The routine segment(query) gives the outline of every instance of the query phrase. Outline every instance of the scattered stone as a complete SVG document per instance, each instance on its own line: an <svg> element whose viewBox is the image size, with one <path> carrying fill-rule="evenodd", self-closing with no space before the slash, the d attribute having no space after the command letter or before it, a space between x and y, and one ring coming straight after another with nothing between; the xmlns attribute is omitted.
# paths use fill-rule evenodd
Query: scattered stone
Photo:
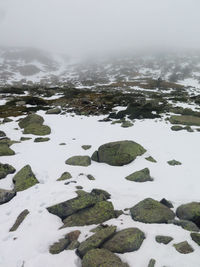
<svg viewBox="0 0 200 267"><path fill-rule="evenodd" d="M50 138L46 137L47 138L37 137L39 138L35 138L34 142L46 142L50 140Z"/></svg>
<svg viewBox="0 0 200 267"><path fill-rule="evenodd" d="M30 165L27 165L23 167L13 178L14 185L15 191L22 191L27 189L33 186L38 183L39 183L31 169Z"/></svg>
<svg viewBox="0 0 200 267"><path fill-rule="evenodd" d="M150 175L150 172L148 168L145 168L141 170L133 173L130 175L124 178L130 181L138 182L142 182L153 181L153 180Z"/></svg>
<svg viewBox="0 0 200 267"><path fill-rule="evenodd" d="M91 159L98 162L106 163L112 166L122 166L130 163L134 160L135 160L137 156L140 156L146 152L146 150L140 145L132 141L116 141L118 142L114 142L108 143L103 145L98 148L98 151L95 151L92 156Z"/></svg>
<svg viewBox="0 0 200 267"><path fill-rule="evenodd" d="M173 211L172 211L167 207L159 202L151 198L147 198L143 200L130 209L131 215L133 219L133 220L142 222L147 223L167 223L169 219L170 220L174 219L175 215Z"/></svg>
<svg viewBox="0 0 200 267"><path fill-rule="evenodd" d="M182 205L177 208L176 213L177 217L184 220L188 220L194 222L200 229L200 202L193 202L186 204Z"/></svg>
<svg viewBox="0 0 200 267"><path fill-rule="evenodd" d="M184 229L189 231L198 232L199 232L199 229L196 224L191 221L185 220L174 220L176 219L168 221L169 224L173 224L179 226L180 226Z"/></svg>
<svg viewBox="0 0 200 267"><path fill-rule="evenodd" d="M83 189L83 187L81 186L76 186L76 189Z"/></svg>
<svg viewBox="0 0 200 267"><path fill-rule="evenodd" d="M93 189L91 192L92 195L101 196L103 196L104 199L110 199L111 196L110 193L107 192L107 191L100 189Z"/></svg>
<svg viewBox="0 0 200 267"><path fill-rule="evenodd" d="M31 140L33 138L29 137L22 137L21 136L20 141L24 141Z"/></svg>
<svg viewBox="0 0 200 267"><path fill-rule="evenodd" d="M151 156L144 158L148 161L152 162L153 163L157 163L157 161Z"/></svg>
<svg viewBox="0 0 200 267"><path fill-rule="evenodd" d="M154 267L156 263L156 260L154 259L150 259L149 264L148 262L148 267Z"/></svg>
<svg viewBox="0 0 200 267"><path fill-rule="evenodd" d="M59 145L64 146L62 145L66 145L66 143L60 143Z"/></svg>
<svg viewBox="0 0 200 267"><path fill-rule="evenodd" d="M77 181L70 181L63 184L68 185L71 183L77 183Z"/></svg>
<svg viewBox="0 0 200 267"><path fill-rule="evenodd" d="M8 164L4 164L0 163L0 179L5 178L8 174L12 174L16 171L14 167Z"/></svg>
<svg viewBox="0 0 200 267"><path fill-rule="evenodd" d="M64 172L61 176L61 177L57 179L57 181L61 181L71 179L72 177L70 173L68 172Z"/></svg>
<svg viewBox="0 0 200 267"><path fill-rule="evenodd" d="M12 119L8 118L4 118L3 121L3 123L8 123L14 121Z"/></svg>
<svg viewBox="0 0 200 267"><path fill-rule="evenodd" d="M184 241L173 245L178 252L182 254L185 254L192 253L194 250L187 241Z"/></svg>
<svg viewBox="0 0 200 267"><path fill-rule="evenodd" d="M1 131L0 132L0 138L5 137L6 137L6 136L5 132Z"/></svg>
<svg viewBox="0 0 200 267"><path fill-rule="evenodd" d="M65 161L66 164L76 166L82 166L86 167L90 165L91 165L91 160L89 156L74 156L70 158Z"/></svg>
<svg viewBox="0 0 200 267"><path fill-rule="evenodd" d="M105 249L91 249L83 258L82 263L82 267L101 267L99 266L106 267L128 267L128 265L127 264L122 262L120 258L113 253Z"/></svg>
<svg viewBox="0 0 200 267"><path fill-rule="evenodd" d="M10 149L8 145L3 143L0 143L0 156L8 156L15 155L15 152L11 149Z"/></svg>
<svg viewBox="0 0 200 267"><path fill-rule="evenodd" d="M195 116L185 115L180 116L174 115L169 118L169 121L173 124L191 125L196 126L200 126L200 117Z"/></svg>
<svg viewBox="0 0 200 267"><path fill-rule="evenodd" d="M171 130L175 131L179 131L185 129L181 126L179 125L175 125L171 127Z"/></svg>
<svg viewBox="0 0 200 267"><path fill-rule="evenodd" d="M191 233L190 235L193 241L196 242L200 247L200 234L198 233Z"/></svg>
<svg viewBox="0 0 200 267"><path fill-rule="evenodd" d="M87 177L89 180L95 180L94 176L90 174L88 174Z"/></svg>
<svg viewBox="0 0 200 267"><path fill-rule="evenodd" d="M189 126L184 127L185 130L187 130L187 132L194 132L194 130Z"/></svg>
<svg viewBox="0 0 200 267"><path fill-rule="evenodd" d="M25 128L30 125L33 124L38 124L42 125L44 121L43 117L39 115L35 114L31 114L26 117L20 120L19 124L20 128Z"/></svg>
<svg viewBox="0 0 200 267"><path fill-rule="evenodd" d="M61 109L57 107L58 108L53 108L46 111L46 114L50 114L48 115L53 114L60 114L61 113Z"/></svg>
<svg viewBox="0 0 200 267"><path fill-rule="evenodd" d="M169 160L171 161L167 161L168 164L172 166L178 165L182 165L182 163L178 161L174 160Z"/></svg>
<svg viewBox="0 0 200 267"><path fill-rule="evenodd" d="M118 253L123 253L135 251L139 249L142 244L142 243L145 238L145 236L143 232L137 228L129 228L122 230L114 234L114 236L112 237L107 241L103 244L103 248L110 250L111 252Z"/></svg>
<svg viewBox="0 0 200 267"><path fill-rule="evenodd" d="M0 189L0 205L8 202L16 195L16 192L12 190L10 190Z"/></svg>
<svg viewBox="0 0 200 267"><path fill-rule="evenodd" d="M125 128L132 127L134 124L132 122L128 121L124 121L123 123L122 121L121 127Z"/></svg>
<svg viewBox="0 0 200 267"><path fill-rule="evenodd" d="M82 258L89 250L97 248L100 248L103 243L107 240L113 236L116 231L116 226L109 226L100 230L95 234L90 237L81 243L77 251L79 256Z"/></svg>
<svg viewBox="0 0 200 267"><path fill-rule="evenodd" d="M79 247L80 243L79 241L75 240L76 241L72 241L67 247L66 250L74 250Z"/></svg>
<svg viewBox="0 0 200 267"><path fill-rule="evenodd" d="M93 146L89 145L82 145L82 149L87 150L91 148Z"/></svg>
<svg viewBox="0 0 200 267"><path fill-rule="evenodd" d="M48 135L52 132L51 131L50 127L46 125L35 124L31 124L29 125L25 128L24 129L23 134L30 134L42 136L44 135Z"/></svg>
<svg viewBox="0 0 200 267"><path fill-rule="evenodd" d="M166 244L170 243L173 239L173 238L169 236L165 236L159 235L155 237L156 242L164 244Z"/></svg>
<svg viewBox="0 0 200 267"><path fill-rule="evenodd" d="M59 239L59 241L54 243L54 244L50 246L49 251L52 254L58 254L65 250L68 246L70 244L70 240L66 238L61 238L63 239Z"/></svg>
<svg viewBox="0 0 200 267"><path fill-rule="evenodd" d="M159 202L169 208L173 208L173 204L169 201L164 198Z"/></svg>
<svg viewBox="0 0 200 267"><path fill-rule="evenodd" d="M12 232L12 231L16 231L21 224L29 213L30 212L26 209L20 213L16 220L14 224L9 231Z"/></svg>

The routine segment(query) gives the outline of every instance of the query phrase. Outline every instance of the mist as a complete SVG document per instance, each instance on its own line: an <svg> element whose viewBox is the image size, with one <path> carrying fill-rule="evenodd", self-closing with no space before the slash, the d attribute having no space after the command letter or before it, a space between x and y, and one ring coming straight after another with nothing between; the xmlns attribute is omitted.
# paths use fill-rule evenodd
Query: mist
<svg viewBox="0 0 200 267"><path fill-rule="evenodd" d="M71 56L80 55L130 51L138 49L154 49L173 48L180 49L184 48L189 49L198 49L200 46L200 15L199 17L200 4L200 0L168 0L164 1L158 0L41 0L0 0L0 46L25 46L34 47L57 52L65 53Z"/></svg>

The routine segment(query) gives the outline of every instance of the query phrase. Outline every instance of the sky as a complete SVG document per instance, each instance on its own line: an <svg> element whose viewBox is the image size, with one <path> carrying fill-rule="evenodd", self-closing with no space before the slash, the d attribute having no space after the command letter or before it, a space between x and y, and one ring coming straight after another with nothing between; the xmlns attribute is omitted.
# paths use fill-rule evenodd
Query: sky
<svg viewBox="0 0 200 267"><path fill-rule="evenodd" d="M0 45L17 46L26 46L35 47L58 52L63 52L69 54L77 54L96 53L114 51L124 51L139 48L160 48L165 47L188 48L200 48L200 15L199 17L200 4L200 0L0 0Z"/></svg>

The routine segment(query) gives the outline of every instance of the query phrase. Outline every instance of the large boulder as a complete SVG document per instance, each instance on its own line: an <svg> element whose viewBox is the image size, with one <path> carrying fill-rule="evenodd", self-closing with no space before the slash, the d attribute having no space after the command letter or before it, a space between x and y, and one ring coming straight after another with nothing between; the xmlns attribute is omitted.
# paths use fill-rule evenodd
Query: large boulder
<svg viewBox="0 0 200 267"><path fill-rule="evenodd" d="M144 168L144 169L135 172L124 178L130 181L138 182L142 182L153 181L153 179L150 175L150 172L148 168Z"/></svg>
<svg viewBox="0 0 200 267"><path fill-rule="evenodd" d="M180 226L184 229L188 231L197 232L199 232L200 229L198 228L196 224L191 221L185 220L174 220L176 219L168 221L168 224L173 224L179 226Z"/></svg>
<svg viewBox="0 0 200 267"><path fill-rule="evenodd" d="M48 115L55 114L60 114L61 113L61 109L58 107L54 108L53 108L46 111L46 114L50 114Z"/></svg>
<svg viewBox="0 0 200 267"><path fill-rule="evenodd" d="M169 120L172 124L178 124L187 125L200 126L200 117L188 115L182 115L180 116L174 115L170 117Z"/></svg>
<svg viewBox="0 0 200 267"><path fill-rule="evenodd" d="M82 267L101 267L99 266L106 267L128 267L128 265L127 264L122 262L120 258L113 253L105 249L91 249L83 258L82 263Z"/></svg>
<svg viewBox="0 0 200 267"><path fill-rule="evenodd" d="M38 183L39 183L31 169L30 165L27 165L23 167L13 178L14 185L15 191L22 191L28 189L28 188L33 186Z"/></svg>
<svg viewBox="0 0 200 267"><path fill-rule="evenodd" d="M25 128L30 125L33 124L38 124L42 125L44 121L43 117L39 115L35 114L31 114L27 116L21 120L20 120L19 124L20 128Z"/></svg>
<svg viewBox="0 0 200 267"><path fill-rule="evenodd" d="M32 124L28 125L28 126L24 128L23 134L30 134L37 135L41 136L48 135L52 132L51 131L50 127L46 125L36 124Z"/></svg>
<svg viewBox="0 0 200 267"><path fill-rule="evenodd" d="M200 202L193 202L186 204L182 205L177 208L176 213L177 217L184 220L188 220L194 222L200 229Z"/></svg>
<svg viewBox="0 0 200 267"><path fill-rule="evenodd" d="M159 202L151 198L148 198L141 201L133 207L130 210L132 218L136 221L138 221L146 223L167 223L169 219L170 220L174 219L175 215L173 211L172 211L167 207Z"/></svg>
<svg viewBox="0 0 200 267"><path fill-rule="evenodd" d="M15 152L10 148L8 144L2 143L0 143L0 156L8 156L15 155Z"/></svg>
<svg viewBox="0 0 200 267"><path fill-rule="evenodd" d="M74 156L72 157L71 157L65 161L66 164L74 166L82 166L86 167L90 165L91 165L91 160L89 156Z"/></svg>
<svg viewBox="0 0 200 267"><path fill-rule="evenodd" d="M0 205L8 202L16 195L16 192L12 190L10 190L0 189Z"/></svg>
<svg viewBox="0 0 200 267"><path fill-rule="evenodd" d="M124 141L120 141L108 143L103 145L98 148L98 151L95 151L92 156L92 160L99 162L106 163L113 166L122 166L128 164L134 160L135 160L137 156L140 156L146 152L146 150L139 144L135 142L126 140Z"/></svg>
<svg viewBox="0 0 200 267"><path fill-rule="evenodd" d="M135 251L139 249L142 243L145 238L145 236L143 232L137 228L127 228L129 229L125 229L118 232L110 239L103 244L103 248L110 250L112 252L119 253L123 253Z"/></svg>
<svg viewBox="0 0 200 267"><path fill-rule="evenodd" d="M196 242L200 247L200 234L198 233L191 233L190 235L193 241Z"/></svg>
<svg viewBox="0 0 200 267"><path fill-rule="evenodd" d="M8 164L4 164L0 163L0 179L5 178L8 174L12 174L16 171L14 167Z"/></svg>

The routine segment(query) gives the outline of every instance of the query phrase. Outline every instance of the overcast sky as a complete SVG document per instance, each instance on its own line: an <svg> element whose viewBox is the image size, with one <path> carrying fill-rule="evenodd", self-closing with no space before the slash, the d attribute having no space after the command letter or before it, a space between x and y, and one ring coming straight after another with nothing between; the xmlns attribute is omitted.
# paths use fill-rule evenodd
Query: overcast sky
<svg viewBox="0 0 200 267"><path fill-rule="evenodd" d="M0 0L0 45L41 47L40 48L71 54L82 54L90 52L115 51L128 49L138 47L183 47L196 48L200 47L200 0Z"/></svg>

